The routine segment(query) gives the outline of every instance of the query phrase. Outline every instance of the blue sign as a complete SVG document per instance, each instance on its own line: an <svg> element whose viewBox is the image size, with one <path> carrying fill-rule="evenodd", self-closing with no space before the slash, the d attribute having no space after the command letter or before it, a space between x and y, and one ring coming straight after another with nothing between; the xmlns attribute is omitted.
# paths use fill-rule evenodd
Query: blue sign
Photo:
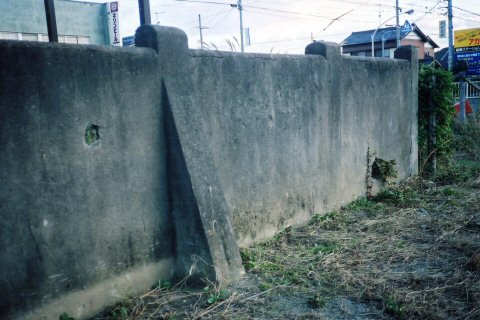
<svg viewBox="0 0 480 320"><path fill-rule="evenodd" d="M404 24L401 28L401 30L402 32L407 33L413 30L413 27L407 19Z"/></svg>
<svg viewBox="0 0 480 320"><path fill-rule="evenodd" d="M123 46L135 46L135 37L133 36L126 36L128 37L123 37L122 40Z"/></svg>
<svg viewBox="0 0 480 320"><path fill-rule="evenodd" d="M467 63L468 69L466 73L466 75L470 78L480 78L480 51L477 51L473 52L457 52L456 55L456 60L460 61L461 60L465 61Z"/></svg>

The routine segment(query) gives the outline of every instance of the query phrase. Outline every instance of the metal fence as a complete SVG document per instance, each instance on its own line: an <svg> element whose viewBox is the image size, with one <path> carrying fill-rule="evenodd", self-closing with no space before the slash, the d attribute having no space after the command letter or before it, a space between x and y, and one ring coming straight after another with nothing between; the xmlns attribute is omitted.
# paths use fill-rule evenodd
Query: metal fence
<svg viewBox="0 0 480 320"><path fill-rule="evenodd" d="M480 98L480 90L479 90L472 85L467 82L465 84L465 98L467 99L476 98ZM460 97L459 83L457 82L453 84L455 85L453 93L455 99ZM478 86L480 86L480 81L475 81L474 83Z"/></svg>

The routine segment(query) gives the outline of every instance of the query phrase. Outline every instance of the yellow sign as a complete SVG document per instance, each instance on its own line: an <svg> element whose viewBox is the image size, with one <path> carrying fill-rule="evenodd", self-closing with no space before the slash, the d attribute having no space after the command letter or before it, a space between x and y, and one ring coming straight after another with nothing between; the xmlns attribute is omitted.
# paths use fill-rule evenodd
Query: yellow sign
<svg viewBox="0 0 480 320"><path fill-rule="evenodd" d="M480 46L480 28L475 28L473 29L456 30L454 33L454 47L457 48Z"/></svg>

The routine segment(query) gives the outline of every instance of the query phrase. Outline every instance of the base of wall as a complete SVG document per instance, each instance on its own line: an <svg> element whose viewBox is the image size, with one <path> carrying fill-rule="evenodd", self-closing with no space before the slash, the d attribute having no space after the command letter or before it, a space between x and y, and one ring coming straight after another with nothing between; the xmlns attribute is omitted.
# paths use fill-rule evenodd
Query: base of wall
<svg viewBox="0 0 480 320"><path fill-rule="evenodd" d="M76 319L84 319L91 317L100 312L107 306L112 305L120 301L143 292L162 279L169 279L173 278L174 262L172 257L158 262L136 268L115 278L100 282L93 286L80 290L69 293L64 296L49 302L27 313L16 314L12 315L11 319L25 320L30 319L58 319L61 314L65 312Z"/></svg>

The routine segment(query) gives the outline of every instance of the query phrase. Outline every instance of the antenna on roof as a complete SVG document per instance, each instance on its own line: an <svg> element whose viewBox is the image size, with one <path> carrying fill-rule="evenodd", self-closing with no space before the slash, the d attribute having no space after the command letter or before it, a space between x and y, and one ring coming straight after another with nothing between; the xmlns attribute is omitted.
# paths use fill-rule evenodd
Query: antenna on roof
<svg viewBox="0 0 480 320"><path fill-rule="evenodd" d="M380 0L379 0L378 5L378 16L379 20L378 24L381 24L381 16L382 18L381 9L381 5Z"/></svg>

